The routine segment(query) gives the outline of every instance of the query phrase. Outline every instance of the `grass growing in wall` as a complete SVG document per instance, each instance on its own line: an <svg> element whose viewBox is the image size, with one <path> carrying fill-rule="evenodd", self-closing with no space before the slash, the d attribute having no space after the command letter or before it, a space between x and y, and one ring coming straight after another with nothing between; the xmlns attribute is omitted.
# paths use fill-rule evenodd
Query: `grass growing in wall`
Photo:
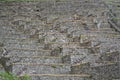
<svg viewBox="0 0 120 80"><path fill-rule="evenodd" d="M18 77L18 76L11 73L4 72L0 72L0 80L33 80L27 75L23 75L22 77Z"/></svg>

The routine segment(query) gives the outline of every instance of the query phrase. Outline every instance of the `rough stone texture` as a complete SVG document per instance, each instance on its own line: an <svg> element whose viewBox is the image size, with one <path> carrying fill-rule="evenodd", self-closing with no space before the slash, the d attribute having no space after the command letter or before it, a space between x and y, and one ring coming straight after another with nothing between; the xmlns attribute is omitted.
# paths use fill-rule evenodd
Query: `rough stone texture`
<svg viewBox="0 0 120 80"><path fill-rule="evenodd" d="M71 73L74 74L75 74L88 73L89 72L90 64L88 63L84 63L86 64L80 64L75 66L71 66Z"/></svg>
<svg viewBox="0 0 120 80"><path fill-rule="evenodd" d="M4 48L9 52L5 57L10 57L10 61L14 63L12 70L15 74L21 75L25 73L30 74L36 74L30 77L34 80L115 80L120 79L119 75L120 47L120 34L110 27L110 25L107 20L109 15L106 15L108 11L102 0L67 0L65 1L56 1L28 2L0 2L0 43L4 43ZM53 76L41 76L41 74L53 74ZM68 74L64 76L60 76L60 74ZM90 75L90 77L86 76L81 75ZM4 52L0 52L1 55Z"/></svg>
<svg viewBox="0 0 120 80"><path fill-rule="evenodd" d="M62 61L63 63L67 63L70 64L71 62L71 56L70 55L66 55L62 57Z"/></svg>
<svg viewBox="0 0 120 80"><path fill-rule="evenodd" d="M100 66L94 67L93 66L91 70L93 71L93 78L97 79L98 80L104 80L109 79L107 80L111 79L115 79L113 78L119 79L120 77L119 78L120 73L120 69L119 71L120 66L119 65L120 63L119 62L117 63L113 63L112 65L112 63L108 65ZM91 72L90 71L90 73L91 73Z"/></svg>
<svg viewBox="0 0 120 80"><path fill-rule="evenodd" d="M44 65L38 64L40 65L34 65L35 63L34 64L29 66L27 65L16 65L12 68L16 68L16 69L12 71L15 73L19 73L21 69L22 70L24 68L26 68L25 73L38 74L69 74L70 70L70 66L64 65L56 66L58 65Z"/></svg>
<svg viewBox="0 0 120 80"><path fill-rule="evenodd" d="M39 79L44 80L92 80L94 79L86 78L74 77L33 77L33 80L41 80Z"/></svg>

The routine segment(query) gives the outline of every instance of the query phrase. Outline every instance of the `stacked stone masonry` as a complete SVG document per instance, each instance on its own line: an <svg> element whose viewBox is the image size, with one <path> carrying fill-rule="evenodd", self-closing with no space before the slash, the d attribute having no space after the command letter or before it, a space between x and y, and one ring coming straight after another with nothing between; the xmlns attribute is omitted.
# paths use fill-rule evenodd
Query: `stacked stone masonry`
<svg viewBox="0 0 120 80"><path fill-rule="evenodd" d="M12 63L12 65L7 67L14 73L18 75L29 74L32 78L32 80L119 80L120 78L120 66L119 68L120 62L120 34L113 29L108 22L106 13L108 12L108 7L107 9L102 0L70 0L62 1L56 0L58 1L47 1L25 2L0 2L0 64L2 63L1 56L5 50L7 54L4 58L8 58L11 60L4 62L7 64ZM2 65L0 70L3 70Z"/></svg>

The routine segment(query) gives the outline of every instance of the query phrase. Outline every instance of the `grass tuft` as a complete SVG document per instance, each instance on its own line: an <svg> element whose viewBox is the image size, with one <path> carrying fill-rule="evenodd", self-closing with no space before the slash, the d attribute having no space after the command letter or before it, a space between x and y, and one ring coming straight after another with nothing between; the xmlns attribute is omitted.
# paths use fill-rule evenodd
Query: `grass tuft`
<svg viewBox="0 0 120 80"><path fill-rule="evenodd" d="M14 74L5 72L0 72L0 80L33 80L27 75L26 74L21 77L18 76Z"/></svg>

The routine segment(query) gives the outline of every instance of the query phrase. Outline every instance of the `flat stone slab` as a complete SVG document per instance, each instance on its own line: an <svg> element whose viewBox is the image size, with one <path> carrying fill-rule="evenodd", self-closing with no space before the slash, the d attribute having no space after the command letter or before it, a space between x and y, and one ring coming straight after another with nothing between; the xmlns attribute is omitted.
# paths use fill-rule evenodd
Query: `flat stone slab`
<svg viewBox="0 0 120 80"><path fill-rule="evenodd" d="M70 65L61 64L57 64L53 63L55 64L51 64L45 63L47 64L43 63L44 64L40 63L15 63L13 67L14 70L13 71L14 73L18 73L17 74L25 68L25 73L31 74L29 73L35 74L33 73L38 74L58 74L56 73L63 74L61 73L66 74L66 73L69 74L70 70Z"/></svg>
<svg viewBox="0 0 120 80"><path fill-rule="evenodd" d="M88 77L91 75L83 74L30 74L31 77L32 75L32 79L35 80L41 80L39 79L44 80L94 80Z"/></svg>

